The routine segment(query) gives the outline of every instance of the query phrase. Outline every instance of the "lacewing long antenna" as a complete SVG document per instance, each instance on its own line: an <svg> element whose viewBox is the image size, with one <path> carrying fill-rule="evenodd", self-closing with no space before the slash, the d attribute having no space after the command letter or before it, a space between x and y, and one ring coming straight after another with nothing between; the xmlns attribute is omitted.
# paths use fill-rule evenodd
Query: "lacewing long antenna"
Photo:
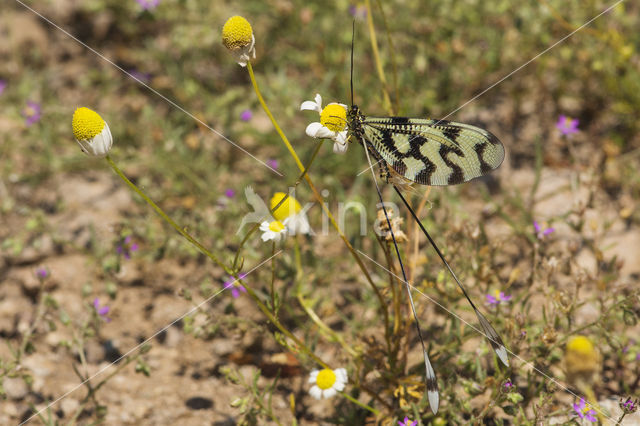
<svg viewBox="0 0 640 426"><path fill-rule="evenodd" d="M351 52L350 73L350 78L351 100L351 105L354 105L354 100L353 79L353 72L354 54L354 50L355 28L355 20L354 18L352 25L352 37Z"/></svg>
<svg viewBox="0 0 640 426"><path fill-rule="evenodd" d="M369 154L369 149L367 144L363 143L364 149L373 177L374 182L392 239L401 270L404 283L406 288L415 322L415 324L422 348L425 365L425 376L428 400L433 414L437 414L439 403L439 396L437 379L426 349L419 321L417 315L413 299L397 243L393 230L373 168Z"/></svg>
<svg viewBox="0 0 640 426"><path fill-rule="evenodd" d="M442 253L439 249L430 235L402 194L396 185L392 185L396 192L400 197L412 216L423 232L447 269L463 293L470 305L473 309L484 332L485 337L488 339L493 349L498 357L505 366L509 366L507 351L502 339L490 323L477 308L469 296L465 288L459 280Z"/></svg>

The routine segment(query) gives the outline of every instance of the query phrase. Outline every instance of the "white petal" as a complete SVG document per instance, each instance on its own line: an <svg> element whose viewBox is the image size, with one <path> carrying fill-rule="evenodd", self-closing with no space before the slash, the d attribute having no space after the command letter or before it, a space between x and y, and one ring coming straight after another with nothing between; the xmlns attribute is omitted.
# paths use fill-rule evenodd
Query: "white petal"
<svg viewBox="0 0 640 426"><path fill-rule="evenodd" d="M322 390L316 385L314 385L309 391L310 395L316 399L320 400L322 397Z"/></svg>
<svg viewBox="0 0 640 426"><path fill-rule="evenodd" d="M315 369L317 370L313 370L310 374L309 381L307 382L311 383L315 383L318 375L319 374L319 370Z"/></svg>
<svg viewBox="0 0 640 426"><path fill-rule="evenodd" d="M341 381L345 383L348 381L346 369L344 368L339 368L333 371L336 375L336 378Z"/></svg>
<svg viewBox="0 0 640 426"><path fill-rule="evenodd" d="M334 389L337 391L341 391L344 390L345 386L345 383L337 380L332 387Z"/></svg>
<svg viewBox="0 0 640 426"><path fill-rule="evenodd" d="M311 110L319 112L321 112L321 111L316 103L312 101L304 101L301 105L300 110Z"/></svg>
<svg viewBox="0 0 640 426"><path fill-rule="evenodd" d="M319 109L319 113L322 109L322 98L320 94L318 93L317 93L314 99Z"/></svg>
<svg viewBox="0 0 640 426"><path fill-rule="evenodd" d="M348 133L348 131L346 130L344 131L338 132L334 140L344 145L348 144L347 143L348 137L347 139Z"/></svg>
<svg viewBox="0 0 640 426"><path fill-rule="evenodd" d="M90 139L84 140L77 140L83 152L88 155L98 157L105 157L111 149L113 141L111 133L108 125L105 121L105 126L99 134Z"/></svg>
<svg viewBox="0 0 640 426"><path fill-rule="evenodd" d="M335 132L334 132L330 130L326 127L321 125L321 127L317 129L316 136L314 137L319 138L331 138L335 137Z"/></svg>
<svg viewBox="0 0 640 426"><path fill-rule="evenodd" d="M323 391L323 397L326 398L330 398L336 395L337 392L336 391L334 388L330 388Z"/></svg>
<svg viewBox="0 0 640 426"><path fill-rule="evenodd" d="M312 234L312 233L305 211L300 212L288 218L287 229L291 235L302 234Z"/></svg>
<svg viewBox="0 0 640 426"><path fill-rule="evenodd" d="M333 152L336 154L345 154L348 148L348 144L344 143L344 144L337 141L334 144L333 148Z"/></svg>
<svg viewBox="0 0 640 426"><path fill-rule="evenodd" d="M317 122L311 122L307 127L305 131L308 136L315 138L318 131L322 127L321 123Z"/></svg>
<svg viewBox="0 0 640 426"><path fill-rule="evenodd" d="M264 232L267 231L269 231L269 222L265 221L263 222L262 222L259 229Z"/></svg>

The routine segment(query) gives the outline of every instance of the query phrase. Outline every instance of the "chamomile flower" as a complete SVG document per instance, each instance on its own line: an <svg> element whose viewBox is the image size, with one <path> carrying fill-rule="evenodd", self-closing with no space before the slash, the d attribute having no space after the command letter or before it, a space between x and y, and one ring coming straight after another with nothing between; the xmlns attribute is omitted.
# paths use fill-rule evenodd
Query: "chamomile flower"
<svg viewBox="0 0 640 426"><path fill-rule="evenodd" d="M250 23L244 18L240 16L233 16L227 20L222 29L222 42L225 47L230 50L236 59L237 63L243 67L246 66L249 60L256 57L255 46L255 40Z"/></svg>
<svg viewBox="0 0 640 426"><path fill-rule="evenodd" d="M288 232L292 235L301 234L310 234L312 233L305 210L302 207L298 201L294 197L290 195L281 203L282 199L288 194L281 192L276 192L270 200L270 209L272 210L277 206L279 207L273 211L273 215L276 220L282 222L286 220ZM280 206L277 205L281 202Z"/></svg>
<svg viewBox="0 0 640 426"><path fill-rule="evenodd" d="M306 129L306 134L314 138L329 138L334 141L334 145L333 149L334 153L341 154L345 153L348 147L347 143L348 137L346 113L347 113L347 105L336 103L330 103L323 110L322 105L322 98L320 94L316 94L314 101L306 101L301 104L300 110L312 110L320 113L320 122L314 122L308 125Z"/></svg>
<svg viewBox="0 0 640 426"><path fill-rule="evenodd" d="M284 223L278 220L274 220L270 222L265 221L260 224L260 229L263 233L261 238L264 242L271 240L275 242L279 241L286 236L287 230L287 226L288 220L285 219Z"/></svg>
<svg viewBox="0 0 640 426"><path fill-rule="evenodd" d="M346 369L340 368L333 370L326 368L322 370L313 370L310 374L309 383L314 383L309 392L311 396L317 399L329 398L333 396L338 392L344 390L347 380L347 376Z"/></svg>
<svg viewBox="0 0 640 426"><path fill-rule="evenodd" d="M72 129L75 138L84 153L90 155L98 157L103 157L107 155L112 146L113 140L108 124L94 111L84 107L80 107L74 112L72 122Z"/></svg>

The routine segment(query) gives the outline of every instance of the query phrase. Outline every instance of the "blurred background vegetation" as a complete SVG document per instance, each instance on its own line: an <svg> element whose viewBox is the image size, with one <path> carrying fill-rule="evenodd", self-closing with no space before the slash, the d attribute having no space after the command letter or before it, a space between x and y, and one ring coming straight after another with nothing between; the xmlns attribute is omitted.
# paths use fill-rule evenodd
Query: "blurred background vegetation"
<svg viewBox="0 0 640 426"><path fill-rule="evenodd" d="M112 237L77 240L64 223L72 220L75 206L60 195L74 190L63 183L74 177L103 183L110 192L122 186L104 163L83 156L72 138L70 124L73 111L82 105L96 110L109 124L115 141L112 155L125 173L193 234L229 262L238 246L238 219L249 211L241 192L250 184L264 199L296 182L299 172L258 103L246 73L221 45L220 29L228 17L241 14L252 23L258 57L252 61L264 98L304 162L311 154L315 142L305 134L305 126L318 118L298 108L320 92L325 102L348 103L352 21L356 19L354 78L355 100L365 114L446 118L482 126L501 138L508 156L496 174L469 185L433 190L422 216L480 304L493 289L505 290L516 298L507 309L490 312L509 347L547 373L571 379L563 360L566 340L578 331L591 337L601 353L594 393L599 400L638 393L638 365L626 362L639 311L637 283L640 236L638 211L640 128L640 4L626 0L539 58L540 53L614 3L597 0L374 2L371 12L387 85L382 84L377 73L364 3L281 0L225 2L198 0L163 0L147 11L136 0L50 0L17 2L6 0L0 6L0 79L7 83L0 96L0 200L1 276L10 287L14 271L33 267L61 254L80 253L101 272L80 282L111 295L116 310L120 268L111 249L127 233L143 243L138 262L151 265L171 257L194 273L186 284L167 279L163 293L209 281L218 286L223 275L153 217L151 211L135 196L117 218L101 224L99 208L91 226L108 228ZM439 418L431 418L424 397L398 404L389 380L379 392L394 402L383 421L389 424L407 413L434 422L463 423L480 415L493 424L570 418L572 398L517 361L510 373L498 373L485 344L443 311L420 298L421 311L446 401ZM316 309L359 347L377 347L367 339L375 333L365 313L377 303L337 237L331 234L302 240L305 283L315 288ZM368 218L374 221L376 197L369 173L358 177L367 162L360 147L353 144L345 156L334 156L327 142L309 173L318 187L330 191L326 201L335 209L338 202L358 201L369 207ZM426 245L414 259L415 284L448 308L468 312L463 301ZM347 401L337 399L334 411L313 410L311 400L280 410L284 425L294 417L303 423L363 423L372 419ZM473 399L510 376L525 399L505 410ZM149 89L137 83L117 67L127 71L263 161L277 165L281 178ZM229 334L239 310L226 301L218 322L211 320L208 338ZM360 238L354 217L345 230L352 243L378 259L385 259L374 237ZM294 255L286 252L276 274L284 285L293 281ZM246 265L257 263L271 252L256 240L244 253ZM579 120L579 132L567 138L555 126L562 114ZM544 241L534 233L533 220L549 222L557 231ZM305 390L289 384L274 391L286 408L291 391L302 398ZM318 344L336 364L349 360L327 341ZM291 305L288 320L307 331L297 308ZM260 407L251 416L244 405L244 421L269 418ZM311 201L310 191L303 182L295 195L302 202ZM88 47L36 16L26 5L74 36ZM40 116L31 125L25 117L34 113L28 102L39 104ZM310 214L313 227L321 227L320 209L316 205ZM515 70L519 70L471 103L465 103ZM412 330L405 345L415 355L418 349ZM21 333L7 325L3 335L19 341ZM49 235L56 249L42 249L42 235ZM384 282L387 273L369 264L377 280ZM420 376L420 360L410 356L412 372ZM54 388L47 397L56 398L64 389ZM244 110L253 112L249 121L240 119ZM385 105L383 90L390 94L391 105ZM305 338L315 342L314 332L306 331ZM144 330L148 337L161 322ZM476 360L476 346L486 355ZM147 286L150 274L138 278ZM153 305L153 291L145 302Z"/></svg>

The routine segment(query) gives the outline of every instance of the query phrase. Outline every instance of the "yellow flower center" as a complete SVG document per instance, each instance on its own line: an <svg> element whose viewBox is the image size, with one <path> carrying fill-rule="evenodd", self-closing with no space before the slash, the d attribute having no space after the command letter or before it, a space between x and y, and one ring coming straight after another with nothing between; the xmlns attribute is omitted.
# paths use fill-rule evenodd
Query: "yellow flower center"
<svg viewBox="0 0 640 426"><path fill-rule="evenodd" d="M244 18L240 16L233 16L227 20L222 29L222 41L225 47L232 50L250 45L252 41L252 28L249 22Z"/></svg>
<svg viewBox="0 0 640 426"><path fill-rule="evenodd" d="M101 133L105 126L105 121L94 111L85 107L77 108L74 113L72 121L72 128L74 136L77 140L89 140Z"/></svg>
<svg viewBox="0 0 640 426"><path fill-rule="evenodd" d="M567 351L586 356L590 356L594 354L594 347L592 342L587 337L579 335L571 338L567 344Z"/></svg>
<svg viewBox="0 0 640 426"><path fill-rule="evenodd" d="M337 104L328 104L322 111L320 117L320 121L323 126L327 127L330 131L338 132L344 130L347 124L346 117L346 110L344 107Z"/></svg>
<svg viewBox="0 0 640 426"><path fill-rule="evenodd" d="M279 221L284 221L288 217L293 215L299 212L302 208L299 202L294 198L294 197L290 196L273 212L273 216ZM282 200L287 194L282 192L278 192L273 195L270 201L270 209L274 209Z"/></svg>
<svg viewBox="0 0 640 426"><path fill-rule="evenodd" d="M274 221L269 224L269 230L274 231L272 232L278 233L282 232L284 230L284 226L283 223L278 220Z"/></svg>
<svg viewBox="0 0 640 426"><path fill-rule="evenodd" d="M319 372L317 376L316 381L317 386L323 390L329 389L333 386L336 381L336 375L333 370L329 369L324 369Z"/></svg>

